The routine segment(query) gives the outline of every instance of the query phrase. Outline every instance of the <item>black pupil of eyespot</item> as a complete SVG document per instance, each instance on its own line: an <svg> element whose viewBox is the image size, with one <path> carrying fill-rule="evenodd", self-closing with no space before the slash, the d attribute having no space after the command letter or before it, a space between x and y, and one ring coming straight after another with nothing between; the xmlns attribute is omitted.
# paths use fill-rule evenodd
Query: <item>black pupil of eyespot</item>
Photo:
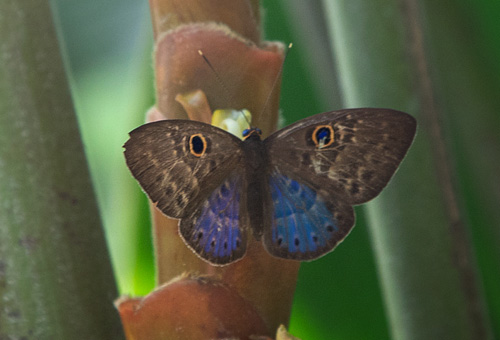
<svg viewBox="0 0 500 340"><path fill-rule="evenodd" d="M199 136L194 136L191 141L192 148L193 152L197 154L201 154L203 151L204 146L203 141Z"/></svg>
<svg viewBox="0 0 500 340"><path fill-rule="evenodd" d="M324 144L328 144L330 141L330 130L326 128L320 128L316 133L316 137L318 142L322 142Z"/></svg>

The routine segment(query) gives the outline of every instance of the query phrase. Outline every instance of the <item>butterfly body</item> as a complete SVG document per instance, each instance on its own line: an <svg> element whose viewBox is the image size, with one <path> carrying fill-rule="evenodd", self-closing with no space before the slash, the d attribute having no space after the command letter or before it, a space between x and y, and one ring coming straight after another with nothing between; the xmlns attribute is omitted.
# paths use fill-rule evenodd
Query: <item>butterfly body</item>
<svg viewBox="0 0 500 340"><path fill-rule="evenodd" d="M350 109L321 114L302 120L283 129L262 140L258 129L250 129L242 140L216 127L195 121L167 120L144 125L131 132L125 147L127 165L144 190L161 211L168 216L180 219L179 232L186 243L201 258L215 265L224 265L244 257L249 236L261 239L267 251L277 257L298 260L312 260L329 252L349 233L354 224L353 205L363 203L375 197L386 185L402 160L414 137L416 126L415 120L405 113L383 109Z"/></svg>
<svg viewBox="0 0 500 340"><path fill-rule="evenodd" d="M260 137L259 133L250 132L251 134L241 142L241 147L243 151L243 155L245 166L245 178L243 182L246 187L242 192L246 192L246 211L253 212L248 215L249 225L253 226L253 234L256 239L260 239L263 231L263 227L265 223L264 216L265 215L263 201L268 202L268 190L265 180L267 172L268 162L267 153L263 142Z"/></svg>

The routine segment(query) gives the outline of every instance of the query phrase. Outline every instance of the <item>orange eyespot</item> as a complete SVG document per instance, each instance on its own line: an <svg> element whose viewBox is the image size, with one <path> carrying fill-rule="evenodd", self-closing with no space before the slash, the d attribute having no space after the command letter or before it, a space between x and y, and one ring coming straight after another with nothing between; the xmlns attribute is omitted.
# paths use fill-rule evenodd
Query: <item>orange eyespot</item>
<svg viewBox="0 0 500 340"><path fill-rule="evenodd" d="M318 125L314 130L311 137L316 147L320 149L326 147L330 145L334 142L334 131L332 126L330 125Z"/></svg>
<svg viewBox="0 0 500 340"><path fill-rule="evenodd" d="M205 152L207 148L207 143L205 137L202 136L204 135L199 134L195 134L190 136L189 145L191 154L192 154L197 157L201 157Z"/></svg>

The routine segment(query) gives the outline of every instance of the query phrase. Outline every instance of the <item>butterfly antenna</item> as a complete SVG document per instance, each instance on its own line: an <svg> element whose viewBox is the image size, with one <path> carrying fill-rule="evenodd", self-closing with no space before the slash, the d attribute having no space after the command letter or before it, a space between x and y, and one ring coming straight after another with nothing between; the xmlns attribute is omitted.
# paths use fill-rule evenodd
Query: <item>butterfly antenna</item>
<svg viewBox="0 0 500 340"><path fill-rule="evenodd" d="M277 74L272 85L271 89L269 93L262 109L261 114L263 114L269 103L271 96L273 93L275 89L277 83L281 76L285 62L289 52L293 45L293 43L290 43L287 47L283 60L278 73Z"/></svg>
<svg viewBox="0 0 500 340"><path fill-rule="evenodd" d="M229 98L228 95L230 93L228 89L215 69L208 59L201 50L198 50L198 53L204 60L210 68L214 74L218 83L220 84L224 91L227 99ZM250 127L251 127L250 121L248 119L244 113L240 110L238 110L242 115ZM231 100L227 100L228 103Z"/></svg>

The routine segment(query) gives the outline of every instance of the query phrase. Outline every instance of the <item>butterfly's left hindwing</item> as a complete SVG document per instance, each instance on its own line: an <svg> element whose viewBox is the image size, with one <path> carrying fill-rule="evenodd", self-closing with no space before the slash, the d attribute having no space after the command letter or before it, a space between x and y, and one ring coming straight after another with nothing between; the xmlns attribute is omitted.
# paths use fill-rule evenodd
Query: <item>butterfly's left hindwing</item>
<svg viewBox="0 0 500 340"><path fill-rule="evenodd" d="M332 250L350 231L354 224L352 205L361 204L375 197L385 187L404 157L415 135L416 125L414 118L399 111L380 109L349 109L316 115L300 121L276 132L264 141L269 159L269 180L274 212L270 216L271 226L264 231L264 244L270 253L280 257L303 260L313 259L323 255Z"/></svg>
<svg viewBox="0 0 500 340"><path fill-rule="evenodd" d="M240 201L242 182L242 159L241 140L226 132L210 125L194 121L178 120L165 120L143 125L130 133L130 139L124 144L127 166L150 198L165 215L181 219L179 223L179 231L187 245L201 258L215 264L226 264L242 257L246 250L246 231L249 227L242 224L238 217L246 210L241 209Z"/></svg>
<svg viewBox="0 0 500 340"><path fill-rule="evenodd" d="M247 228L242 228L242 221L240 221L240 216L243 212L240 206L242 178L239 174L233 173L202 202L200 210L194 211L192 215L187 218L183 218L180 223L180 232L186 242L200 257L209 261L213 264L220 265L232 262L244 256L246 250L247 238Z"/></svg>

